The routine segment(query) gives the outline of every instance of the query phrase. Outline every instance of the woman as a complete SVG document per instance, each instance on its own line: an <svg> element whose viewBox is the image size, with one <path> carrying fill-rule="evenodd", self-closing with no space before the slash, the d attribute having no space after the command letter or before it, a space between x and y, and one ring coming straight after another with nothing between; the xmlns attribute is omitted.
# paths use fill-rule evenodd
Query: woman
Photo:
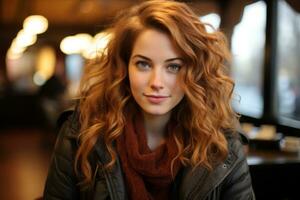
<svg viewBox="0 0 300 200"><path fill-rule="evenodd" d="M249 172L242 146L236 130L237 118L230 105L234 82L226 75L224 64L229 56L224 37L220 32L207 33L205 26L199 19L185 4L171 1L147 1L121 15L112 28L112 37L105 52L94 65L88 66L81 83L79 106L62 126L56 146L44 193L45 199L210 199L254 199Z"/></svg>

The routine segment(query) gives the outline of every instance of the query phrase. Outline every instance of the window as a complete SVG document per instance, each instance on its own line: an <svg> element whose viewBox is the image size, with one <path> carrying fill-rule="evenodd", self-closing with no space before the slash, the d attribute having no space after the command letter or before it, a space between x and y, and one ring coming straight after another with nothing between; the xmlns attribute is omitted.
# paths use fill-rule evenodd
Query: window
<svg viewBox="0 0 300 200"><path fill-rule="evenodd" d="M265 38L266 16L266 5L264 1L258 1L258 2L248 5L244 8L243 15L241 21L234 28L231 40L231 45L233 57L232 60L232 76L236 84L234 93L235 97L233 103L234 108L239 113L257 118L261 117L263 110L262 81L264 54Z"/></svg>
<svg viewBox="0 0 300 200"><path fill-rule="evenodd" d="M295 11L286 1L282 0L278 2L278 20L277 51L276 64L278 69L277 88L279 109L279 113L281 120L286 121L285 119L288 118L289 123L292 123L300 128L300 122L295 120L300 120L300 53L300 14Z"/></svg>

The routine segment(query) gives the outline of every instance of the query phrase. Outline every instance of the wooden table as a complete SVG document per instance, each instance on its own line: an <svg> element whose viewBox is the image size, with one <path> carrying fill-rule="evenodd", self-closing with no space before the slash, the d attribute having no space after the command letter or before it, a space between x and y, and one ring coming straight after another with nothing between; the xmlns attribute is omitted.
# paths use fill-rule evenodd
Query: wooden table
<svg viewBox="0 0 300 200"><path fill-rule="evenodd" d="M282 200L300 200L300 153L290 153L284 152L277 150L258 150L250 149L247 158L247 162L248 162L252 179L253 187L257 197L257 200L263 199Z"/></svg>

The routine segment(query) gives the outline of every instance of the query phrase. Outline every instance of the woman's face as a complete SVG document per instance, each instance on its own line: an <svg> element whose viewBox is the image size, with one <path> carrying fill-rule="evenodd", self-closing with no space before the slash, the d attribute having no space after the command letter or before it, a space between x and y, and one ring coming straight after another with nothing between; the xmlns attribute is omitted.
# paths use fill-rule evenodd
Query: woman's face
<svg viewBox="0 0 300 200"><path fill-rule="evenodd" d="M168 115L173 108L181 101L184 96L184 92L182 88L182 78L181 74L184 70L184 66L183 59L178 52L167 34L151 29L146 29L136 39L129 62L128 71L129 69L129 78L131 91L134 98L137 103L142 109L144 113L149 115Z"/></svg>

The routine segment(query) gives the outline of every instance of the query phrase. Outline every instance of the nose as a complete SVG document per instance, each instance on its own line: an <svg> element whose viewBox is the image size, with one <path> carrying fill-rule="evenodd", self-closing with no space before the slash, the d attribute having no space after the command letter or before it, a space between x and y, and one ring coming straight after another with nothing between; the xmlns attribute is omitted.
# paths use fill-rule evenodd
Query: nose
<svg viewBox="0 0 300 200"><path fill-rule="evenodd" d="M151 89L156 90L154 91L160 90L164 88L163 85L163 75L161 71L159 69L155 68L154 69L152 72L150 79L150 85Z"/></svg>

